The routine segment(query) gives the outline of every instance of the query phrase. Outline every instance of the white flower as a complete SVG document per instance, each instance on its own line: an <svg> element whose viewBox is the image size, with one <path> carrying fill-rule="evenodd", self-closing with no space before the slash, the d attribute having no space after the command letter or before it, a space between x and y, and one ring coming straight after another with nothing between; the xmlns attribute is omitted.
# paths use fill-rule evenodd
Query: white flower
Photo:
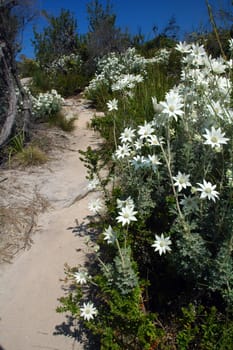
<svg viewBox="0 0 233 350"><path fill-rule="evenodd" d="M103 210L103 204L101 200L99 199L94 199L96 200L91 200L93 201L89 202L88 206L89 210L95 214L97 214L102 208Z"/></svg>
<svg viewBox="0 0 233 350"><path fill-rule="evenodd" d="M119 223L121 222L123 226L127 224L130 224L131 221L137 221L136 217L135 216L137 213L137 211L134 211L134 207L127 205L124 208L123 206L120 212L119 211L119 215L116 219Z"/></svg>
<svg viewBox="0 0 233 350"><path fill-rule="evenodd" d="M163 108L162 113L166 114L169 118L173 118L172 117L177 121L177 117L180 116L181 116L185 113L184 112L182 109L183 105L182 100L178 93L176 91L172 90L171 91L167 93L165 97L166 97L165 101L160 102L160 104Z"/></svg>
<svg viewBox="0 0 233 350"><path fill-rule="evenodd" d="M134 157L133 158L130 162L135 168L136 169L143 168L146 164L147 166L147 159L143 156L138 155Z"/></svg>
<svg viewBox="0 0 233 350"><path fill-rule="evenodd" d="M108 228L104 230L103 234L104 236L104 240L108 241L107 242L107 244L113 244L115 242L116 238L116 236L110 224Z"/></svg>
<svg viewBox="0 0 233 350"><path fill-rule="evenodd" d="M226 115L226 111L224 109L221 105L219 101L213 101L212 99L211 104L208 104L207 107L209 111L211 114L211 116L216 116L222 119L224 119Z"/></svg>
<svg viewBox="0 0 233 350"><path fill-rule="evenodd" d="M184 198L180 201L180 203L185 209L183 210L187 210L191 212L197 212L198 210L198 204L197 200L199 200L195 197L188 196L187 198L184 194Z"/></svg>
<svg viewBox="0 0 233 350"><path fill-rule="evenodd" d="M229 139L224 137L225 133L222 133L220 128L216 129L212 126L211 129L211 131L207 129L204 130L206 130L206 134L203 135L204 138L206 138L206 140L204 143L204 144L211 145L212 148L219 148L221 144L226 144Z"/></svg>
<svg viewBox="0 0 233 350"><path fill-rule="evenodd" d="M143 140L139 139L134 142L134 146L136 150L140 150L142 148L143 144Z"/></svg>
<svg viewBox="0 0 233 350"><path fill-rule="evenodd" d="M148 155L148 159L152 166L152 167L156 168L156 166L162 164L159 159L157 155L153 154L154 155Z"/></svg>
<svg viewBox="0 0 233 350"><path fill-rule="evenodd" d="M75 273L74 272L74 276L77 283L82 285L87 283L88 278L89 278L91 277L87 275L89 274L85 271L79 271Z"/></svg>
<svg viewBox="0 0 233 350"><path fill-rule="evenodd" d="M190 175L183 174L179 171L178 170L178 174L172 178L177 182L173 183L175 184L173 185L178 187L178 192L179 192L184 188L185 190L187 186L191 186L191 182L190 184L189 179Z"/></svg>
<svg viewBox="0 0 233 350"><path fill-rule="evenodd" d="M80 316L84 318L84 320L86 320L88 321L94 318L97 314L98 313L96 308L94 307L93 303L89 302L87 303L83 303L83 305L80 309Z"/></svg>
<svg viewBox="0 0 233 350"><path fill-rule="evenodd" d="M229 38L228 44L229 42L229 47L230 51L232 51L233 53L233 38L231 38L230 40Z"/></svg>
<svg viewBox="0 0 233 350"><path fill-rule="evenodd" d="M162 233L161 236L155 235L155 239L156 238L153 244L152 243L152 247L156 249L154 250L159 252L159 255L165 254L167 252L171 251L171 248L169 247L172 243L170 239L170 237L164 237L164 236Z"/></svg>
<svg viewBox="0 0 233 350"><path fill-rule="evenodd" d="M114 98L114 99L107 102L107 106L109 111L113 111L116 110L117 112L118 108L118 100Z"/></svg>
<svg viewBox="0 0 233 350"><path fill-rule="evenodd" d="M118 159L124 158L130 156L130 150L129 145L124 143L122 146L118 146L117 150L115 151L115 155L117 158Z"/></svg>
<svg viewBox="0 0 233 350"><path fill-rule="evenodd" d="M217 58L219 59L214 59L210 60L210 67L212 71L216 74L220 74L224 73L227 67L227 66L224 60L222 59L224 58Z"/></svg>
<svg viewBox="0 0 233 350"><path fill-rule="evenodd" d="M152 103L153 107L155 113L158 113L162 111L162 109L160 105L157 101L157 98L155 97L150 98L152 99Z"/></svg>
<svg viewBox="0 0 233 350"><path fill-rule="evenodd" d="M151 123L147 123L145 120L144 125L145 126L139 126L138 135L140 135L140 139L146 139L150 137L151 137L152 133L154 132L154 128L151 125Z"/></svg>
<svg viewBox="0 0 233 350"><path fill-rule="evenodd" d="M219 192L215 191L216 185L212 185L211 183L204 180L203 179L203 184L199 183L196 183L201 187L196 190L201 192L201 194L200 198L203 199L208 198L210 200L212 199L215 203L215 199L218 198Z"/></svg>
<svg viewBox="0 0 233 350"><path fill-rule="evenodd" d="M121 134L120 138L121 142L132 142L132 141L135 136L135 130L130 128L129 126L129 128L125 128L123 132Z"/></svg>
<svg viewBox="0 0 233 350"><path fill-rule="evenodd" d="M180 42L176 45L175 49L176 47L176 50L182 53L189 53L191 50L191 46L185 42Z"/></svg>
<svg viewBox="0 0 233 350"><path fill-rule="evenodd" d="M132 198L130 197L129 197L125 200L121 200L117 198L117 208L121 209L122 208L126 206L132 207L134 210L134 203Z"/></svg>
<svg viewBox="0 0 233 350"><path fill-rule="evenodd" d="M151 146L159 146L163 143L164 143L161 138L159 140L158 137L155 135L150 135L150 137L148 141Z"/></svg>
<svg viewBox="0 0 233 350"><path fill-rule="evenodd" d="M90 180L88 185L87 186L88 190L93 190L97 188L100 184L100 182L97 176L95 174L93 178L93 179Z"/></svg>

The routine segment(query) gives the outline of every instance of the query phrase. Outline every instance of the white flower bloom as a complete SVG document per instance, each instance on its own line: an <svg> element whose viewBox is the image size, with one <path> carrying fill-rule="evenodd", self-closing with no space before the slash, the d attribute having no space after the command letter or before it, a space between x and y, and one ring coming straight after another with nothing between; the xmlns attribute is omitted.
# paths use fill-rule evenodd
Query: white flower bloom
<svg viewBox="0 0 233 350"><path fill-rule="evenodd" d="M212 125L211 130L205 129L207 133L202 136L207 140L204 143L204 144L211 145L212 148L218 148L222 145L220 144L226 144L229 139L224 137L225 133L224 132L222 133L220 128L216 129L215 129Z"/></svg>
<svg viewBox="0 0 233 350"><path fill-rule="evenodd" d="M113 111L116 110L117 112L118 108L118 100L114 98L114 99L107 102L107 106L109 111Z"/></svg>
<svg viewBox="0 0 233 350"><path fill-rule="evenodd" d="M188 196L188 197L184 195L184 197L180 202L180 203L184 208L185 206L185 209L190 211L191 212L197 212L198 210L198 204L197 200L199 200L195 197Z"/></svg>
<svg viewBox="0 0 233 350"><path fill-rule="evenodd" d="M157 98L155 97L150 98L152 99L153 108L155 113L159 113L163 110L162 109L160 105L157 101Z"/></svg>
<svg viewBox="0 0 233 350"><path fill-rule="evenodd" d="M100 184L100 182L97 176L95 174L93 178L93 179L90 180L88 185L87 186L88 190L93 190L97 188Z"/></svg>
<svg viewBox="0 0 233 350"><path fill-rule="evenodd" d="M89 277L87 271L80 271L82 270L79 271L75 273L74 274L75 279L77 283L82 285L87 283L87 280L90 279L90 275Z"/></svg>
<svg viewBox="0 0 233 350"><path fill-rule="evenodd" d="M197 59L202 58L206 56L206 52L203 45L201 45L197 43L193 43L192 45L191 43L191 48L190 55L196 58Z"/></svg>
<svg viewBox="0 0 233 350"><path fill-rule="evenodd" d="M147 159L143 156L138 155L134 157L133 158L130 162L135 168L136 169L140 169L138 168L144 167L145 163L147 163Z"/></svg>
<svg viewBox="0 0 233 350"><path fill-rule="evenodd" d="M152 166L155 167L158 165L162 164L159 159L157 155L153 154L154 155L148 155L148 159Z"/></svg>
<svg viewBox="0 0 233 350"><path fill-rule="evenodd" d="M115 151L115 155L117 158L118 159L124 158L130 156L130 149L128 144L124 143L122 146L118 146L117 150Z"/></svg>
<svg viewBox="0 0 233 350"><path fill-rule="evenodd" d="M123 132L121 134L120 138L121 142L132 142L132 141L135 136L135 130L129 127L130 128L125 128Z"/></svg>
<svg viewBox="0 0 233 350"><path fill-rule="evenodd" d="M159 253L159 255L165 254L167 252L171 251L170 245L172 244L170 237L164 237L164 236L162 233L161 236L155 235L155 239L156 238L153 244L152 245L153 249L154 247L156 252L157 250Z"/></svg>
<svg viewBox="0 0 233 350"><path fill-rule="evenodd" d="M210 68L213 72L213 73L217 74L221 74L224 73L227 67L227 66L224 60L222 59L224 58L219 58L217 59L212 59L209 61L210 67Z"/></svg>
<svg viewBox="0 0 233 350"><path fill-rule="evenodd" d="M103 210L103 204L101 200L99 199L94 199L96 200L91 200L93 201L89 202L88 206L89 210L95 214L97 214L102 208Z"/></svg>
<svg viewBox="0 0 233 350"><path fill-rule="evenodd" d="M139 126L138 134L140 137L140 139L145 139L150 138L153 132L155 131L151 124L152 123L147 123L145 120L144 125L145 126Z"/></svg>
<svg viewBox="0 0 233 350"><path fill-rule="evenodd" d="M162 140L162 138L157 139L159 138L155 135L151 135L148 140L149 144L152 146L159 146L163 143L164 143Z"/></svg>
<svg viewBox="0 0 233 350"><path fill-rule="evenodd" d="M176 45L175 49L176 47L176 50L182 53L189 53L191 50L191 46L185 42L180 42Z"/></svg>
<svg viewBox="0 0 233 350"><path fill-rule="evenodd" d="M116 218L117 222L122 223L122 227L123 226L127 224L131 224L129 223L133 221L137 221L137 220L135 216L137 213L137 211L134 211L134 207L126 205L124 208L123 206L120 212L119 211L119 216Z"/></svg>
<svg viewBox="0 0 233 350"><path fill-rule="evenodd" d="M212 99L211 104L208 104L207 107L208 109L211 114L211 116L216 116L224 120L226 116L226 112L222 106L220 105L220 101L213 101Z"/></svg>
<svg viewBox="0 0 233 350"><path fill-rule="evenodd" d="M196 190L201 192L201 194L200 198L203 199L208 198L210 200L212 199L215 203L215 199L218 198L219 192L215 191L216 185L212 185L211 183L204 180L203 179L203 184L199 183L196 183L201 187L197 188L198 189Z"/></svg>
<svg viewBox="0 0 233 350"><path fill-rule="evenodd" d="M126 206L132 207L133 210L134 208L134 202L132 198L130 197L129 197L125 200L121 200L117 198L117 208L121 209L122 208Z"/></svg>
<svg viewBox="0 0 233 350"><path fill-rule="evenodd" d="M135 141L134 146L136 150L140 150L142 148L143 144L143 140L139 139Z"/></svg>
<svg viewBox="0 0 233 350"><path fill-rule="evenodd" d="M83 303L83 305L80 309L80 316L84 318L84 320L86 320L88 321L94 318L97 314L98 313L96 308L94 307L93 303L89 302L87 303Z"/></svg>
<svg viewBox="0 0 233 350"><path fill-rule="evenodd" d="M173 118L172 117L177 121L177 117L180 116L181 116L185 113L184 112L182 109L184 105L183 106L182 100L180 96L176 91L172 90L171 91L167 93L165 97L166 97L165 101L160 102L160 104L162 107L163 108L162 113L166 114L169 118Z"/></svg>
<svg viewBox="0 0 233 350"><path fill-rule="evenodd" d="M191 182L190 184L189 179L190 175L182 174L179 170L177 176L174 176L173 179L177 182L173 183L175 184L173 185L178 187L178 192L179 192L184 188L185 190L187 186L191 186Z"/></svg>
<svg viewBox="0 0 233 350"><path fill-rule="evenodd" d="M229 42L229 47L230 51L232 51L233 53L233 38L231 38L230 40L229 38L228 44Z"/></svg>
<svg viewBox="0 0 233 350"><path fill-rule="evenodd" d="M108 228L104 230L103 234L104 236L104 240L108 241L107 242L107 244L113 244L115 242L116 238L116 236L110 224Z"/></svg>
<svg viewBox="0 0 233 350"><path fill-rule="evenodd" d="M116 82L112 84L112 88L111 86L112 91L115 91L129 89L133 89L136 85L137 84L143 81L143 77L140 75L126 74L122 74Z"/></svg>
<svg viewBox="0 0 233 350"><path fill-rule="evenodd" d="M216 87L217 91L221 93L225 100L229 95L230 97L231 87L232 85L230 79L229 79L225 77L221 76L214 82L216 83Z"/></svg>

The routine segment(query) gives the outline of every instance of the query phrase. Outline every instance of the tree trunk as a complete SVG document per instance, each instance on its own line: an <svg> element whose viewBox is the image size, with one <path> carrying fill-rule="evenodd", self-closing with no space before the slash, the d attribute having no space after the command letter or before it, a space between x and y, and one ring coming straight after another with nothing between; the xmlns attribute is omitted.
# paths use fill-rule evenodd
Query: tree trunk
<svg viewBox="0 0 233 350"><path fill-rule="evenodd" d="M31 118L31 105L30 100L23 88L17 74L12 66L10 53L8 51L6 45L2 46L0 60L2 69L1 74L2 81L4 82L1 93L4 97L5 101L5 105L7 106L7 111L0 116L1 129L0 132L0 147L4 145L14 133L20 130L27 136L29 135L29 126ZM19 98L22 103L20 113L17 108Z"/></svg>
<svg viewBox="0 0 233 350"><path fill-rule="evenodd" d="M18 46L17 43L17 34L20 28L20 17L12 13L12 9L16 6L18 6L23 3L22 0L0 0L0 147L4 146L13 135L18 132L22 132L28 136L29 132L29 125L31 118L31 105L29 97L22 86L17 74L16 55ZM18 104L20 101L20 110L18 110Z"/></svg>

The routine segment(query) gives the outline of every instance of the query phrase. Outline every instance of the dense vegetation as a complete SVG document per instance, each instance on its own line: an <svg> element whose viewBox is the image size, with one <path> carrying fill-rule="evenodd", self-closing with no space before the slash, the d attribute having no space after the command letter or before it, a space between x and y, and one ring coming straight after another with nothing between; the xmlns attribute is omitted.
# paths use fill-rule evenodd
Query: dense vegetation
<svg viewBox="0 0 233 350"><path fill-rule="evenodd" d="M179 42L177 34L178 28L173 18L165 29L148 42L144 42L142 36L131 37L128 33L123 33L115 24L116 18L109 3L105 8L96 0L88 5L88 13L90 17L90 32L84 37L78 36L75 18L68 10L62 10L60 16L56 17L46 14L49 24L42 34L35 31L34 41L36 60L23 59L19 65L20 74L32 76L32 84L25 92L30 99L34 121L53 119L59 111L63 97L82 91L95 106L105 112L105 116L93 118L91 126L100 133L104 144L97 150L88 149L80 154L87 167L89 183L88 189L99 192L99 199L88 203L91 214L86 243L88 260L84 266L66 267L68 291L60 300L59 312L69 313L78 323L77 333L80 338L85 333L95 349L151 350L156 349L231 349L233 341L233 246L232 226L233 220L232 202L233 178L232 140L233 96L232 87L233 73L232 66L233 44L231 28L218 27L210 9L210 18L213 28L210 32L192 34L187 42ZM57 43L51 49L50 41Z"/></svg>

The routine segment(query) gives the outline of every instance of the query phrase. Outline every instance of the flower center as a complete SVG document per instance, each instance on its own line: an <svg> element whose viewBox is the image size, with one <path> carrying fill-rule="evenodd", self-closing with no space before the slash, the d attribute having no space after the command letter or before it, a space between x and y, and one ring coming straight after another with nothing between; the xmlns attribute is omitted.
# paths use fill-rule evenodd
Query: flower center
<svg viewBox="0 0 233 350"><path fill-rule="evenodd" d="M211 140L213 143L218 143L218 139L217 136L213 136L212 135Z"/></svg>

